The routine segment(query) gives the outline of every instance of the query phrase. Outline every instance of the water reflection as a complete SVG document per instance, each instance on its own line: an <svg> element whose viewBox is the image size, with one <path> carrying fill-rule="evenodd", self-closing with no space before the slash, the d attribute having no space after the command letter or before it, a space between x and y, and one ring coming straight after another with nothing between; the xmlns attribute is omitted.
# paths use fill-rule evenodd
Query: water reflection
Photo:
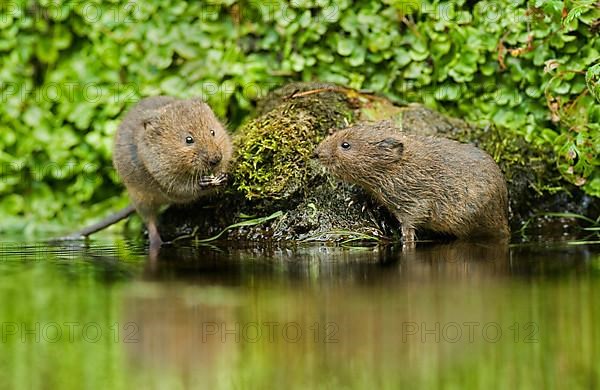
<svg viewBox="0 0 600 390"><path fill-rule="evenodd" d="M506 243L476 243L456 241L439 244L424 244L415 250L402 250L400 246L387 246L359 249L348 249L339 247L313 246L291 248L278 246L229 248L223 247L164 247L156 254L149 256L144 273L144 278L158 280L174 279L199 283L211 281L222 283L240 283L246 277L258 275L261 279L313 280L317 279L324 282L334 279L337 283L347 280L362 283L404 280L408 282L467 279L472 281L478 278L490 278L533 275L548 276L573 272L590 272L590 262L599 255L586 246L571 246L563 244L549 245L510 245Z"/></svg>
<svg viewBox="0 0 600 390"><path fill-rule="evenodd" d="M479 366L481 383L495 385L495 371L505 364L517 373L506 382L519 385L519 374L529 358L540 358L548 353L575 354L585 340L597 343L588 332L572 346L551 334L565 320L554 316L551 300L581 287L570 283L558 286L527 282L528 276L551 272L590 269L591 254L586 248L511 248L507 245L478 244L453 242L440 245L429 245L407 252L391 247L360 251L326 247L220 249L164 248L153 265L145 265L142 286L128 292L124 317L129 321L143 325L140 342L129 346L130 361L145 368L167 367L196 385L211 386L223 378L215 373L237 373L257 386L267 386L273 380L284 385L292 383L327 383L352 385L363 380L366 385L382 379L393 384L434 386L445 376L459 386L469 385L464 374ZM576 299L568 298L568 306L586 311L598 287L586 283ZM575 364L588 367L593 378L597 378L587 354ZM542 259L548 266L537 267ZM149 297L149 285L155 288ZM252 377L259 372L261 380ZM516 353L524 357L514 359Z"/></svg>
<svg viewBox="0 0 600 390"><path fill-rule="evenodd" d="M69 388L85 381L99 387L189 388L222 387L379 387L526 387L588 385L600 379L597 363L600 348L598 334L600 284L596 277L600 255L593 247L556 244L511 246L504 244L452 242L441 244L424 244L410 252L394 246L355 250L324 246L166 247L151 255L142 246L124 242L104 244L50 246L6 244L1 249L0 315L12 327L2 330L4 359L0 359L5 384L10 388L35 387L36 383L46 382ZM51 323L66 331L65 323L78 323L80 332L92 323L104 333L97 341L84 332L72 341L64 337L55 343L43 332ZM26 370L33 358L44 369L39 372ZM38 340L20 332L21 327L30 332L41 332ZM100 366L111 375L88 376ZM58 348L63 351L62 359L51 358Z"/></svg>

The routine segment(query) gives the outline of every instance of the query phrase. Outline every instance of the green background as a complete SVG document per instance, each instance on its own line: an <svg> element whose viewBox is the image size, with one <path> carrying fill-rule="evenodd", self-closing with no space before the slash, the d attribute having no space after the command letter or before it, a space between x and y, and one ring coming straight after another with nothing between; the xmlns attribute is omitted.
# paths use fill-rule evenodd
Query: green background
<svg viewBox="0 0 600 390"><path fill-rule="evenodd" d="M551 144L562 179L554 182L549 190L562 191L562 183L571 182L593 196L600 196L600 103L600 59L600 11L593 1L458 1L454 2L360 1L243 1L187 2L179 0L143 1L5 1L0 8L0 199L1 231L60 231L128 203L124 191L111 167L112 139L124 111L141 97L150 95L203 96L233 130L252 113L255 101L271 89L292 80L322 80L380 92L400 102L413 101L483 125L491 123L525 135L528 142Z"/></svg>

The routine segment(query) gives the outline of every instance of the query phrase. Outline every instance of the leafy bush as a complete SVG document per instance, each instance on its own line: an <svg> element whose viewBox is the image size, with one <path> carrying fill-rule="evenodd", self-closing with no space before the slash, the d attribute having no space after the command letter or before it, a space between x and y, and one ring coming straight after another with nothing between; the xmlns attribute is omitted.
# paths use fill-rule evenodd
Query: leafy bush
<svg viewBox="0 0 600 390"><path fill-rule="evenodd" d="M594 1L545 0L521 1L360 1L239 1L188 2L181 0L149 0L144 2L87 0L15 0L0 5L0 95L0 163L2 167L0 186L2 229L46 229L63 224L71 226L128 202L111 167L111 140L124 111L143 95L205 96L217 113L236 127L253 109L254 101L276 85L292 80L323 80L382 92L401 101L420 101L433 108L482 124L491 123L525 134L529 142L552 144L562 177L593 196L600 196L600 101L600 64L600 10Z"/></svg>

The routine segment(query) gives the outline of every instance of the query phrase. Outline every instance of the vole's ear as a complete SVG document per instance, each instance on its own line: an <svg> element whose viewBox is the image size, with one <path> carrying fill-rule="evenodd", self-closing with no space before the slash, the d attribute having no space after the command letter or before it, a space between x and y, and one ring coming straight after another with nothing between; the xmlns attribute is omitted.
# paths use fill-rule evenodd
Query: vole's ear
<svg viewBox="0 0 600 390"><path fill-rule="evenodd" d="M156 123L158 118L156 112L147 112L143 114L142 120L142 124L145 130L150 130L150 128L155 128L152 125Z"/></svg>
<svg viewBox="0 0 600 390"><path fill-rule="evenodd" d="M404 149L404 145L401 141L394 138L387 138L378 142L377 145L381 148L386 149L392 151L398 155L402 155Z"/></svg>

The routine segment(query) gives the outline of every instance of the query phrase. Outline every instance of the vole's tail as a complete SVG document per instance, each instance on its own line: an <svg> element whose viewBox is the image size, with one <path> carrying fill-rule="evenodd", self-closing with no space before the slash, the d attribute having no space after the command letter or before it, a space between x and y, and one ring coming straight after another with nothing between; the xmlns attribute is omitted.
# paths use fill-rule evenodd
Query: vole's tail
<svg viewBox="0 0 600 390"><path fill-rule="evenodd" d="M79 240L106 228L124 219L136 211L135 207L133 205L129 205L121 210L109 216L102 220L97 223L64 237L59 238L59 240Z"/></svg>

